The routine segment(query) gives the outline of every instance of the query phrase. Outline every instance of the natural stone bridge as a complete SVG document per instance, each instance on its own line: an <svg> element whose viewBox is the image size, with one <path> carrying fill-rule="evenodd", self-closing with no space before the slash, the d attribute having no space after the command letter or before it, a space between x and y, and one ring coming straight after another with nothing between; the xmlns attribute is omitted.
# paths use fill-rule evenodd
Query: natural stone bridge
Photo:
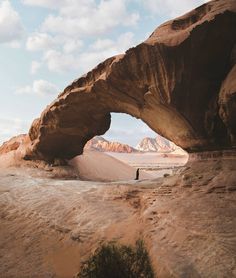
<svg viewBox="0 0 236 278"><path fill-rule="evenodd" d="M82 153L85 143L94 136L103 134L109 129L111 119L110 112L126 113L142 120L155 131L190 152L195 151L233 148L236 144L236 0L216 0L203 5L182 17L170 21L158 27L147 40L136 47L130 49L124 54L109 58L94 69L74 82L64 90L53 103L44 110L40 118L35 120L32 125L29 134L31 140L25 158L50 160L54 158L71 158Z"/></svg>

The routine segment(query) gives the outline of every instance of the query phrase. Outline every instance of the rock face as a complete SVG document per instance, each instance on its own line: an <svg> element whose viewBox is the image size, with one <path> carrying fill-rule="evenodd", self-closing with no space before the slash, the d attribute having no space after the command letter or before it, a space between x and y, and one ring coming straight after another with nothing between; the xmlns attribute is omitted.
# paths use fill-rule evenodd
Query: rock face
<svg viewBox="0 0 236 278"><path fill-rule="evenodd" d="M26 136L25 134L21 134L21 135L16 136L12 138L8 141L3 143L0 147L0 155L6 153L11 152L9 151L14 151L18 149L20 145L24 143Z"/></svg>
<svg viewBox="0 0 236 278"><path fill-rule="evenodd" d="M102 152L109 152L128 153L137 152L137 150L126 144L124 144L117 142L111 142L107 140L100 136L96 136L86 143L84 149L90 150L94 150Z"/></svg>
<svg viewBox="0 0 236 278"><path fill-rule="evenodd" d="M178 18L165 23L155 30L151 36L144 42L122 54L108 59L80 78L76 80L62 92L54 102L43 111L40 118L35 120L32 125L29 134L32 143L26 154L25 158L50 160L55 158L71 158L83 152L83 148L87 141L97 135L102 135L109 129L111 120L110 112L126 113L143 120L149 127L189 152L236 147L236 95L235 86L236 72L235 68L236 58L236 0L213 0Z"/></svg>
<svg viewBox="0 0 236 278"><path fill-rule="evenodd" d="M158 135L156 138L151 138L147 137L142 140L136 147L137 150L144 152L170 152L175 150L177 146L173 143L166 139L161 136Z"/></svg>
<svg viewBox="0 0 236 278"><path fill-rule="evenodd" d="M25 146L30 143L30 140L28 135L26 134L21 134L17 136L16 136L5 142L0 146L0 155L2 155L12 151L16 151L20 146Z"/></svg>

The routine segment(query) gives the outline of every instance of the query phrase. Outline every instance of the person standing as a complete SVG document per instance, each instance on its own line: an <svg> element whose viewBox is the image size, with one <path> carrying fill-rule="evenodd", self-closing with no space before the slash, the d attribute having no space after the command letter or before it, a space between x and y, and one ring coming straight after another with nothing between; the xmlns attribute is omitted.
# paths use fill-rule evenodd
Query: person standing
<svg viewBox="0 0 236 278"><path fill-rule="evenodd" d="M136 176L135 180L139 180L139 169L140 171L139 167L136 171Z"/></svg>

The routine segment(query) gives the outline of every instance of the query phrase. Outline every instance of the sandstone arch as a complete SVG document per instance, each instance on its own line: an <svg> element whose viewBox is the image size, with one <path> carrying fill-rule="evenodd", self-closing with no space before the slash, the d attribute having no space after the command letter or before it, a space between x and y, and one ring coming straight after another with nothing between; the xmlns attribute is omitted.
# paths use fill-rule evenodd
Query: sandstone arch
<svg viewBox="0 0 236 278"><path fill-rule="evenodd" d="M116 56L108 59L74 82L63 91L53 103L44 110L40 118L34 121L29 132L31 143L27 151L26 158L35 159L71 158L82 153L85 143L96 135L103 135L110 127L110 112L117 112L126 113L141 119L155 131L167 138L188 151L195 151L225 148L233 148L236 144L236 122L235 73L234 66L236 62L235 54L236 44L236 2L232 0L215 0L203 5L180 18L167 22L156 29L149 39L136 47L128 50L125 54Z"/></svg>

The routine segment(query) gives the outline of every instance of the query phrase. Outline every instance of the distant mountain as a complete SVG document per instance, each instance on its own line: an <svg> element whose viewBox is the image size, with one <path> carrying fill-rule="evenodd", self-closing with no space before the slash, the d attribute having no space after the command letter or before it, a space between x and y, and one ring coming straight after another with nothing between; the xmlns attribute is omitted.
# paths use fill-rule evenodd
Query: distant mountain
<svg viewBox="0 0 236 278"><path fill-rule="evenodd" d="M147 137L142 140L136 147L137 150L141 152L171 152L175 150L176 150L177 146L176 145L165 138L159 135L158 134L156 138L151 138Z"/></svg>
<svg viewBox="0 0 236 278"><path fill-rule="evenodd" d="M97 136L95 137L86 143L88 144L85 145L85 149L92 150L96 150L102 152L112 152L125 153L129 153L136 152L138 151L134 148L126 144L124 144L117 142L111 142L107 140L100 136Z"/></svg>
<svg viewBox="0 0 236 278"><path fill-rule="evenodd" d="M159 135L158 134L156 138L151 138L147 137L145 138L134 148L126 144L124 144L117 142L111 142L107 140L100 136L97 136L92 139L85 144L85 149L90 150L94 150L102 152L110 152L125 153L146 152L156 152L167 153L175 151L180 148L173 143L163 137Z"/></svg>

